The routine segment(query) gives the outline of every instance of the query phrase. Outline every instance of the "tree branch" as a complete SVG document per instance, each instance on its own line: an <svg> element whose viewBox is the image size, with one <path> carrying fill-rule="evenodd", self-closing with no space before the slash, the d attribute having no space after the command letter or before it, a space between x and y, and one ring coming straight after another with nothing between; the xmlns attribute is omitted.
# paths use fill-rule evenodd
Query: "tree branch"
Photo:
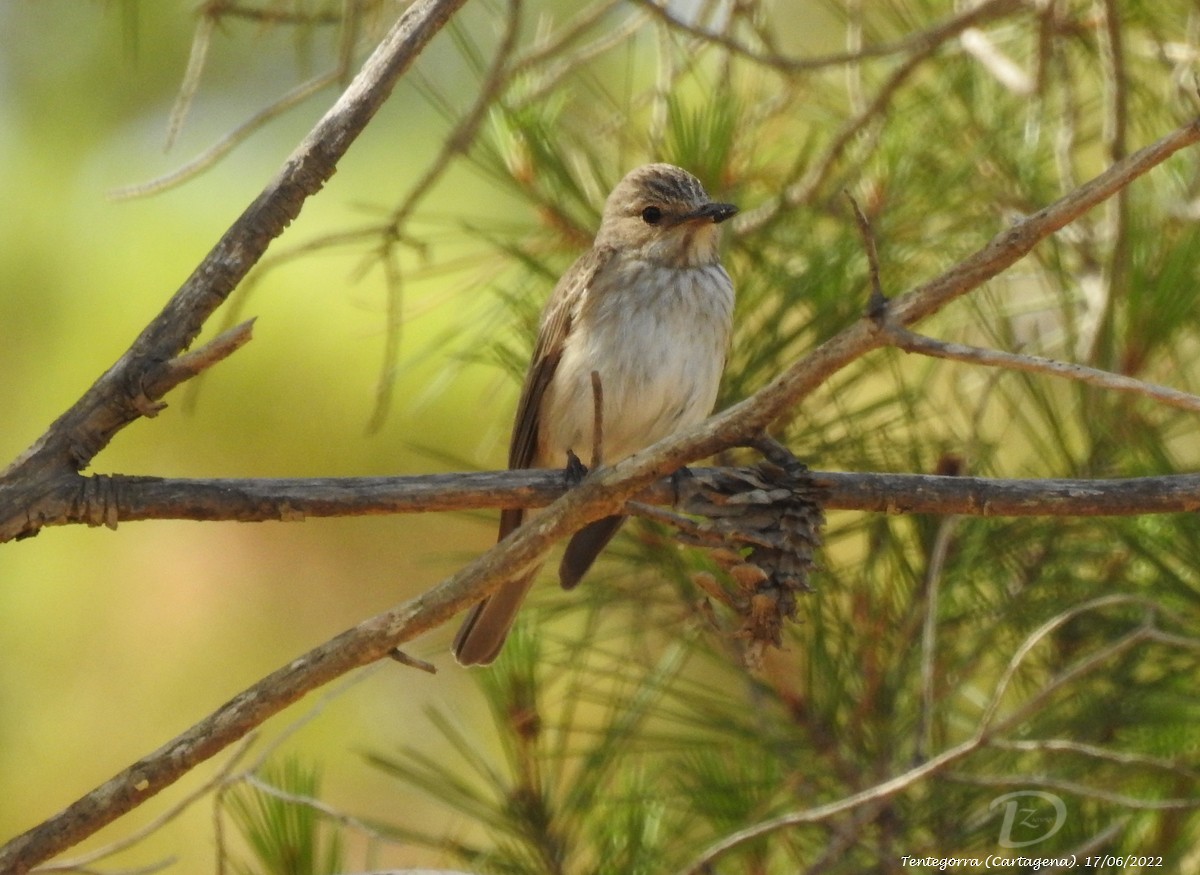
<svg viewBox="0 0 1200 875"><path fill-rule="evenodd" d="M242 478L190 479L116 475L86 477L54 501L61 506L54 524L115 525L126 522L169 519L252 522L274 521L293 522L311 518L398 514L547 506L568 491L560 470L522 470L386 477ZM886 473L812 472L807 480L825 509L893 513L958 514L973 516L1117 516L1200 511L1200 474L1108 479L1013 479ZM633 503L678 507L682 512L703 515L706 507L745 488L751 468L693 468L682 486L669 477L655 482L632 498Z"/></svg>
<svg viewBox="0 0 1200 875"><path fill-rule="evenodd" d="M1200 397L1172 388L1150 383L1127 376L1078 364L1059 361L1042 356L1030 355L976 347L934 339L884 322L884 328L896 347L905 351L933 357L1025 372L1049 374L1105 389L1140 395L1170 406L1193 412L1200 412Z"/></svg>
<svg viewBox="0 0 1200 875"><path fill-rule="evenodd" d="M1196 119L1108 168L1103 173L1046 207L1013 223L977 252L963 260L938 277L890 301L887 316L898 325L911 326L993 278L1026 256L1038 242L1058 231L1177 152L1200 141L1200 119ZM645 473L648 482L655 474L706 457L738 443L747 432L762 431L824 383L831 375L867 353L892 341L873 318L858 321L812 351L752 397L732 407L696 429L665 440L652 449L661 451L663 463L656 466L642 460L659 459L659 453L643 453L611 471Z"/></svg>

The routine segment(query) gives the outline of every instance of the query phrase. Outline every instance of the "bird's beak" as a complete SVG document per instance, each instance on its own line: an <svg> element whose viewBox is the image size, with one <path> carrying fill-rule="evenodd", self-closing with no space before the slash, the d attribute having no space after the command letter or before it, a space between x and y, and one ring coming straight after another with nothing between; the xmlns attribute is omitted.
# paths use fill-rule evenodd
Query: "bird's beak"
<svg viewBox="0 0 1200 875"><path fill-rule="evenodd" d="M723 222L738 213L738 207L732 204L724 203L708 203L693 211L682 216L680 220L684 222L693 221L710 221L715 224Z"/></svg>

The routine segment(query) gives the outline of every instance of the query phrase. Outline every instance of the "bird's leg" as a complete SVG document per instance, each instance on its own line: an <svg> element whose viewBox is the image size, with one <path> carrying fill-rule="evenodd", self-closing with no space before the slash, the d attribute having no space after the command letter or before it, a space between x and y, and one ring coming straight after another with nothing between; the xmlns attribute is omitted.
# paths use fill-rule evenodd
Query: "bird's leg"
<svg viewBox="0 0 1200 875"><path fill-rule="evenodd" d="M567 462L564 472L564 478L569 489L579 485L590 471L596 470L603 464L603 391L599 371L591 370L591 383L593 399L593 441L590 465L585 466L572 449L567 449Z"/></svg>

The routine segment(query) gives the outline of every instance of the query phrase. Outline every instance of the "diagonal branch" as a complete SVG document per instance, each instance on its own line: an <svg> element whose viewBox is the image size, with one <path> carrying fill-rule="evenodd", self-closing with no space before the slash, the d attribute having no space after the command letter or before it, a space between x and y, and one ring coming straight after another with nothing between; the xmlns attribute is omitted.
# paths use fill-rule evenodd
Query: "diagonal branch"
<svg viewBox="0 0 1200 875"><path fill-rule="evenodd" d="M1013 223L982 248L937 277L888 302L888 317L900 326L912 326L1006 270L1027 255L1037 243L1061 229L1179 151L1200 141L1200 118L1194 120L1112 166L1098 176L1044 208ZM761 432L823 384L832 375L865 354L890 343L887 333L871 318L861 319L815 349L754 395L693 430L665 439L649 451L612 468L607 477L641 487L674 469L740 443L747 433ZM590 482L597 486L604 478L596 477Z"/></svg>

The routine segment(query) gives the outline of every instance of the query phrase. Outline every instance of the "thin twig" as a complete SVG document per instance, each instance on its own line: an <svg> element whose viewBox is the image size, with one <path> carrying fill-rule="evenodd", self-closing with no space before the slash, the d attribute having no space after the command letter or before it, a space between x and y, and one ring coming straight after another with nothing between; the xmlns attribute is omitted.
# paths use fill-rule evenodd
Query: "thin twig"
<svg viewBox="0 0 1200 875"><path fill-rule="evenodd" d="M178 385L197 376L225 359L250 341L255 320L250 319L224 331L210 341L197 348L182 354L168 361L147 376L142 388L143 395L154 398L161 397Z"/></svg>
<svg viewBox="0 0 1200 875"><path fill-rule="evenodd" d="M385 667L383 662L352 674L322 691L316 702L311 705L298 717L290 722L275 736L264 742L256 757L237 773L228 773L215 792L212 802L212 814L217 874L223 875L227 856L224 835L224 796L246 778L256 774L293 738L327 712L329 705Z"/></svg>
<svg viewBox="0 0 1200 875"><path fill-rule="evenodd" d="M604 418L603 389L600 375L598 371L594 370L590 373L593 404L593 433L592 452L589 470L597 470L603 464L604 456Z"/></svg>
<svg viewBox="0 0 1200 875"><path fill-rule="evenodd" d="M1118 366L1113 359L1117 313L1117 308L1126 298L1130 276L1129 196L1127 191L1120 191L1105 206L1106 239L1111 241L1105 267L1105 292L1104 305L1099 317L1091 358L1109 367ZM1100 30L1099 53L1103 66L1102 80L1105 100L1104 140L1110 162L1120 161L1127 155L1128 102L1123 40L1120 17L1115 0L1096 0L1095 7L1102 25Z"/></svg>
<svg viewBox="0 0 1200 875"><path fill-rule="evenodd" d="M368 433L378 432L385 422L395 384L403 313L401 296L402 277L392 252L395 242L406 237L408 223L416 210L457 159L466 154L477 137L483 122L512 75L511 61L517 46L522 18L522 0L509 0L505 28L492 62L471 106L447 136L442 147L409 190L403 201L390 215L389 222L376 255L382 259L387 279L388 315L384 353L376 388L376 403L367 427Z"/></svg>
<svg viewBox="0 0 1200 875"><path fill-rule="evenodd" d="M1039 872L1050 874L1076 870L1071 861L1085 858L1114 843L1118 836L1122 833L1133 818L1132 814L1124 814L1115 818L1108 826L1076 845L1065 853L1055 854L1059 858L1067 857L1068 865L1043 867Z"/></svg>
<svg viewBox="0 0 1200 875"><path fill-rule="evenodd" d="M866 313L873 319L881 320L886 312L888 299L883 290L876 240L869 221L854 196L847 189L844 193L852 208L860 234L863 240L868 262L871 290Z"/></svg>
<svg viewBox="0 0 1200 875"><path fill-rule="evenodd" d="M1125 751L1115 750L1071 739L1051 738L1039 739L996 740L991 745L999 749L1025 752L1058 754L1071 753L1122 766L1143 766L1200 781L1200 773L1186 766L1178 760Z"/></svg>
<svg viewBox="0 0 1200 875"><path fill-rule="evenodd" d="M398 648L394 648L389 654L390 659L403 665L414 668L429 674L437 674L437 667L432 663L414 657Z"/></svg>
<svg viewBox="0 0 1200 875"><path fill-rule="evenodd" d="M949 773L944 778L955 782L985 787L1038 787L1054 790L1084 798L1090 798L1117 806L1123 809L1138 811L1174 811L1200 808L1200 797L1157 799L1145 799L1117 793L1078 782L1029 774L1020 774L997 776L960 775Z"/></svg>
<svg viewBox="0 0 1200 875"><path fill-rule="evenodd" d="M905 82L936 52L940 44L932 43L908 58L883 82L870 102L838 129L824 151L799 180L785 185L781 193L752 210L746 211L730 220L737 235L751 234L764 226L784 210L808 202L826 181L845 152L867 127L877 120L884 119L892 98Z"/></svg>
<svg viewBox="0 0 1200 875"><path fill-rule="evenodd" d="M934 715L937 698L936 684L937 652L937 636L940 605L940 588L946 561L952 546L960 517L952 515L940 520L929 556L924 576L924 613L922 625L921 652L921 679L922 703L917 750L919 756L925 756L934 749L933 738Z"/></svg>
<svg viewBox="0 0 1200 875"><path fill-rule="evenodd" d="M609 15L612 10L624 4L625 0L606 0L587 5L574 20L570 22L552 37L548 36L513 60L511 70L515 73L525 72L548 60L554 59L564 52L568 46ZM577 64L576 55L572 54L572 62ZM591 56L585 52L585 57Z"/></svg>
<svg viewBox="0 0 1200 875"><path fill-rule="evenodd" d="M1082 365L1058 361L1044 357L980 348L935 339L889 324L883 329L897 347L907 352L918 353L933 357L1025 372L1051 375L1110 390L1140 395L1170 406L1193 412L1200 412L1200 397L1179 390L1150 383L1130 377Z"/></svg>
<svg viewBox="0 0 1200 875"><path fill-rule="evenodd" d="M724 33L716 32L692 25L671 13L666 4L653 0L633 0L637 5L651 12L662 20L672 29L706 42L715 44L754 63L788 74L813 71L913 51L926 51L931 46L939 46L964 30L1018 11L1024 4L1016 0L993 0L974 6L936 26L895 42L809 58L798 58L754 50Z"/></svg>
<svg viewBox="0 0 1200 875"><path fill-rule="evenodd" d="M538 49L528 58L518 58L513 64L513 73L524 72L540 67L537 84L514 97L511 108L516 110L542 102L567 76L574 73L586 62L619 45L626 43L645 24L646 16L640 12L628 16L615 27L607 28L591 42L571 52L567 57L557 58L551 56L548 47L543 51Z"/></svg>
<svg viewBox="0 0 1200 875"><path fill-rule="evenodd" d="M233 17L272 25L289 24L309 26L314 25L338 25L343 21L341 11L322 10L318 9L307 11L296 8L284 8L279 4L271 4L267 7L244 6L228 2L210 4L216 7L220 17Z"/></svg>
<svg viewBox="0 0 1200 875"><path fill-rule="evenodd" d="M963 31L959 39L964 51L971 56L1004 87L1018 97L1028 97L1034 94L1036 86L1036 80L1006 54L998 48L990 37L980 29L972 27Z"/></svg>
<svg viewBox="0 0 1200 875"><path fill-rule="evenodd" d="M402 840L390 836L360 819L339 810L315 797L288 792L265 781L252 773L240 777L239 781L253 788L264 795L295 805L306 807L337 823L361 833L373 840L391 844L405 844Z"/></svg>
<svg viewBox="0 0 1200 875"><path fill-rule="evenodd" d="M166 191L194 178L216 164L226 155L273 119L303 102L313 95L337 82L342 72L335 68L301 83L286 93L276 101L260 110L187 163L163 175L145 182L112 189L108 193L109 198L117 201L148 197Z"/></svg>
<svg viewBox="0 0 1200 875"><path fill-rule="evenodd" d="M183 125L198 88L217 21L217 17L205 10L200 16L194 34L188 62L175 103L172 108L168 121L165 151L170 151Z"/></svg>
<svg viewBox="0 0 1200 875"><path fill-rule="evenodd" d="M1067 623L1087 613L1119 605L1139 605L1145 607L1153 607L1153 603L1141 597L1118 593L1093 599L1074 606L1049 619L1029 635L1013 654L996 684L993 692L983 709L979 724L978 734L994 734L991 730L1002 701L1014 677L1031 651L1040 644L1050 635ZM1039 701L1052 690L1061 685L1060 681L1045 686L1033 697ZM1079 671L1078 666L1096 658L1094 654L1068 671L1074 673ZM1120 645L1129 639L1127 635L1109 648L1105 648L1105 652ZM1139 635L1142 630L1137 630L1131 635ZM1012 715L1005 719L1011 721Z"/></svg>

